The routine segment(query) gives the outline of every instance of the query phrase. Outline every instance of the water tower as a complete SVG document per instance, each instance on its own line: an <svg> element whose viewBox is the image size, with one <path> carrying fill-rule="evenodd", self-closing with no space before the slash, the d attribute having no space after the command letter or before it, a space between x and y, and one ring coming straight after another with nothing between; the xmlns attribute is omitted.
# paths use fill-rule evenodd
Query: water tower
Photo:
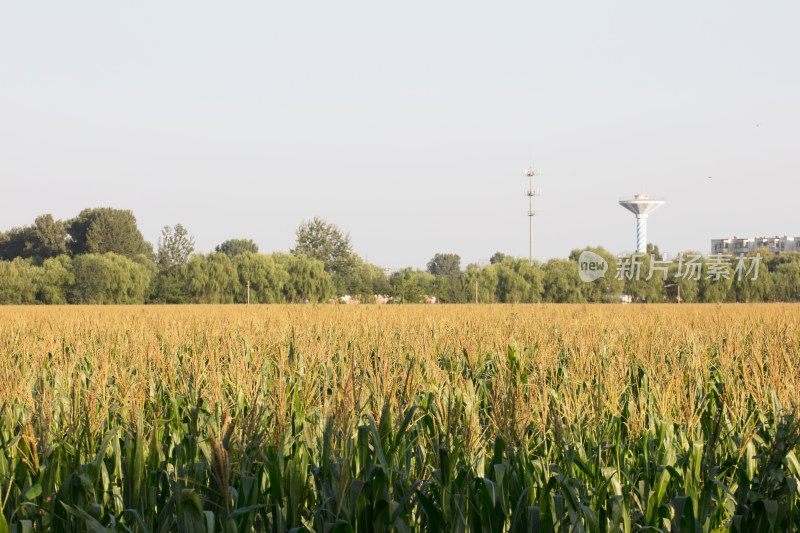
<svg viewBox="0 0 800 533"><path fill-rule="evenodd" d="M631 199L620 200L619 204L635 214L637 219L637 253L646 253L647 239L647 233L646 231L648 215L661 206L666 203L662 200L653 199L645 194L637 194Z"/></svg>

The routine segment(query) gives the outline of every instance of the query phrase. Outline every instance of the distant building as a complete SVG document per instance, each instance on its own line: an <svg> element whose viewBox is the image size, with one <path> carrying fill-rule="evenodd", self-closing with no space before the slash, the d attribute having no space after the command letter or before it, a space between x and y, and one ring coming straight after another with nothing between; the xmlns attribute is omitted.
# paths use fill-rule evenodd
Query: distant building
<svg viewBox="0 0 800 533"><path fill-rule="evenodd" d="M755 252L759 248L767 248L774 253L796 251L800 252L800 237L773 237L739 238L734 236L732 239L712 239L711 244L711 254L729 254L740 256Z"/></svg>

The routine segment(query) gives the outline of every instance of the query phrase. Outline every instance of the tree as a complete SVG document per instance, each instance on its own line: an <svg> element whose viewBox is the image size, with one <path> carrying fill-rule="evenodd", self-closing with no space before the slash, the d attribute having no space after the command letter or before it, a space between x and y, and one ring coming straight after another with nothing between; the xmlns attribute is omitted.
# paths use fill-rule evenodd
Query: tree
<svg viewBox="0 0 800 533"><path fill-rule="evenodd" d="M165 226L162 231L161 237L159 237L156 262L159 272L163 272L178 266L182 266L186 264L194 249L195 240L181 224L177 224L173 227Z"/></svg>
<svg viewBox="0 0 800 533"><path fill-rule="evenodd" d="M731 290L734 296L733 300L737 302L761 302L774 301L776 296L775 292L774 277L762 260L764 256L758 256L759 251L744 257L733 259L734 269Z"/></svg>
<svg viewBox="0 0 800 533"><path fill-rule="evenodd" d="M294 255L303 255L323 262L325 272L333 276L339 276L346 277L351 275L356 265L356 258L353 252L349 234L344 234L336 225L329 223L319 217L315 217L309 221L303 221L296 232L296 247L290 252Z"/></svg>
<svg viewBox="0 0 800 533"><path fill-rule="evenodd" d="M72 271L74 278L69 303L88 304L143 304L151 280L150 273L147 267L124 256L109 252L105 254L82 254L72 258Z"/></svg>
<svg viewBox="0 0 800 533"><path fill-rule="evenodd" d="M333 282L337 283L337 294L346 294L358 297L364 302L371 302L375 295L385 295L389 293L389 283L382 269L378 266L369 264L363 261L357 256L355 256L355 266L351 275L346 277L335 277Z"/></svg>
<svg viewBox="0 0 800 533"><path fill-rule="evenodd" d="M390 278L390 293L394 299L404 303L420 303L426 294L427 284L424 275L431 276L428 273L417 271L411 268L407 268L396 272Z"/></svg>
<svg viewBox="0 0 800 533"><path fill-rule="evenodd" d="M730 256L723 254L714 254L706 258L702 262L701 274L697 282L699 294L699 301L706 303L715 303L735 301L735 291L733 290L734 266L734 262Z"/></svg>
<svg viewBox="0 0 800 533"><path fill-rule="evenodd" d="M233 303L237 294L241 291L238 274L234 265L227 255L218 252L206 255L196 254L190 258L185 268L186 284L185 284L187 295L193 303Z"/></svg>
<svg viewBox="0 0 800 533"><path fill-rule="evenodd" d="M142 254L152 256L152 246L145 241L137 226L136 219L130 210L121 210L110 208L96 208L92 209L84 209L78 216L67 223L67 230L72 240L68 245L73 255L90 253L95 254L102 254L110 252L130 258Z"/></svg>
<svg viewBox="0 0 800 533"><path fill-rule="evenodd" d="M487 268L496 274L497 283L496 295L498 301L505 303L517 303L524 302L531 303L540 301L544 290L543 283L543 274L541 266L537 263L531 266L528 260L507 257L500 263L494 264Z"/></svg>
<svg viewBox="0 0 800 533"><path fill-rule="evenodd" d="M503 262L497 264L492 267L496 272L497 276L497 297L499 302L506 303L518 303L524 301L528 290L527 284L523 276L519 274L515 268L514 259L510 258L506 258Z"/></svg>
<svg viewBox="0 0 800 533"><path fill-rule="evenodd" d="M792 261L779 264L774 274L774 288L775 294L780 301L793 302L800 301L800 261Z"/></svg>
<svg viewBox="0 0 800 533"><path fill-rule="evenodd" d="M244 253L249 253L258 254L259 249L256 243L250 239L229 239L214 248L216 252L224 253L226 255L230 258L234 258Z"/></svg>
<svg viewBox="0 0 800 533"><path fill-rule="evenodd" d="M18 257L11 261L0 261L0 304L28 304L35 303L36 290L37 282L42 268L32 265L30 261Z"/></svg>
<svg viewBox="0 0 800 533"><path fill-rule="evenodd" d="M646 255L649 257L653 256L658 261L663 260L663 257L659 250L659 247L653 243L647 243L646 248Z"/></svg>
<svg viewBox="0 0 800 533"><path fill-rule="evenodd" d="M498 251L493 254L490 259L490 264L493 264L491 265L502 263L505 258L508 257L504 254Z"/></svg>
<svg viewBox="0 0 800 533"><path fill-rule="evenodd" d="M65 222L59 220L55 220L51 214L37 216L33 226L29 226L13 228L7 232L0 234L0 259L11 260L18 257L23 258L36 257L39 263L45 259L57 256L66 252L67 235Z"/></svg>
<svg viewBox="0 0 800 533"><path fill-rule="evenodd" d="M633 254L619 261L626 261L629 266L624 278L624 293L631 296L635 301L652 303L663 302L666 298L666 293L663 267L667 269L667 280L669 265L654 264L653 260L660 261L657 248L650 254Z"/></svg>
<svg viewBox="0 0 800 533"><path fill-rule="evenodd" d="M668 301L678 301L678 294L680 294L680 302L685 303L693 303L699 301L699 283L697 279L694 279L694 275L686 272L687 268L677 261L673 261L669 266L667 279L665 286L666 293ZM683 254L685 258L689 254Z"/></svg>
<svg viewBox="0 0 800 533"><path fill-rule="evenodd" d="M471 302L475 301L476 286L477 287L478 299L479 303L494 303L498 283L497 268L496 264L487 267L481 268L474 264L469 264L461 278L465 300Z"/></svg>
<svg viewBox="0 0 800 533"><path fill-rule="evenodd" d="M155 276L151 285L149 299L149 303L168 304L180 304L189 303L190 301L186 284L186 266L182 267L174 267L168 270L160 272Z"/></svg>
<svg viewBox="0 0 800 533"><path fill-rule="evenodd" d="M250 299L252 303L279 303L284 300L283 289L289 281L289 273L269 255L248 252L237 255L232 261L238 274L240 286L244 288L250 283ZM246 292L242 292L239 302L246 302Z"/></svg>
<svg viewBox="0 0 800 533"><path fill-rule="evenodd" d="M585 302L585 298L582 290L582 282L575 262L563 259L551 259L543 266L544 277L543 282L544 290L543 297L546 302L568 303L578 303Z"/></svg>
<svg viewBox="0 0 800 533"><path fill-rule="evenodd" d="M450 254L438 253L427 263L427 268L428 272L436 276L448 276L460 273L460 256L456 254Z"/></svg>
<svg viewBox="0 0 800 533"><path fill-rule="evenodd" d="M624 282L616 278L617 268L617 259L613 254L602 247L587 247L582 250L578 249L572 250L569 257L570 261L574 262L576 271L580 268L579 263L580 255L584 252L591 252L601 257L607 263L607 269L604 276L590 282L582 282L581 289L584 300L590 302L601 302L618 301L624 286Z"/></svg>
<svg viewBox="0 0 800 533"><path fill-rule="evenodd" d="M67 253L67 244L68 236L65 222L61 220L55 220L51 214L45 214L37 217L32 228L33 246L33 255L43 259L55 257Z"/></svg>
<svg viewBox="0 0 800 533"><path fill-rule="evenodd" d="M32 256L32 233L29 227L16 227L0 234L0 259L10 261L18 257L25 258Z"/></svg>
<svg viewBox="0 0 800 533"><path fill-rule="evenodd" d="M282 267L289 275L283 289L285 301L297 303L304 302L315 302L326 301L332 297L334 292L333 282L330 276L325 270L322 262L304 255L276 253L272 255L276 263Z"/></svg>
<svg viewBox="0 0 800 533"><path fill-rule="evenodd" d="M42 268L43 272L39 280L36 300L46 304L64 304L68 303L68 298L75 280L73 272L72 260L68 255L64 254L56 257L45 259Z"/></svg>

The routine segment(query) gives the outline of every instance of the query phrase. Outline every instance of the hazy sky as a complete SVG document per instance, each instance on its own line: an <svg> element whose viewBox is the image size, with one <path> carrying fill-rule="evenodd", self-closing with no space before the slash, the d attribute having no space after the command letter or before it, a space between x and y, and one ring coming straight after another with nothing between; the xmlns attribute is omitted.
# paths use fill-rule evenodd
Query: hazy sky
<svg viewBox="0 0 800 533"><path fill-rule="evenodd" d="M615 253L635 248L635 218L618 204L619 197L644 192L668 202L649 219L649 238L667 252L692 249L708 253L712 237L800 234L800 173L800 1L688 1L684 2L274 2L7 2L0 6L0 230L31 223L39 213L69 219L86 206L132 209L146 238L155 243L162 226L183 223L196 237L198 250L207 251L229 237L252 237L264 252L290 249L298 223L317 214L350 232L356 253L381 266L423 266L435 252L458 252L464 265L497 252L528 256L528 228L522 169L531 162L542 169L535 227L535 258L566 257L572 248L601 244Z"/></svg>

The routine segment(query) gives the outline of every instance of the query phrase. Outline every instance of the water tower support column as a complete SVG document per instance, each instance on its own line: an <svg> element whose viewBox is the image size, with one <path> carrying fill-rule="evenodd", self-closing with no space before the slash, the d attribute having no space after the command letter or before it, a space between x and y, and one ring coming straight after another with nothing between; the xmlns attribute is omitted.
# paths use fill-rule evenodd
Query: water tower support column
<svg viewBox="0 0 800 533"><path fill-rule="evenodd" d="M646 253L647 239L647 222L648 214L637 214L637 253Z"/></svg>

